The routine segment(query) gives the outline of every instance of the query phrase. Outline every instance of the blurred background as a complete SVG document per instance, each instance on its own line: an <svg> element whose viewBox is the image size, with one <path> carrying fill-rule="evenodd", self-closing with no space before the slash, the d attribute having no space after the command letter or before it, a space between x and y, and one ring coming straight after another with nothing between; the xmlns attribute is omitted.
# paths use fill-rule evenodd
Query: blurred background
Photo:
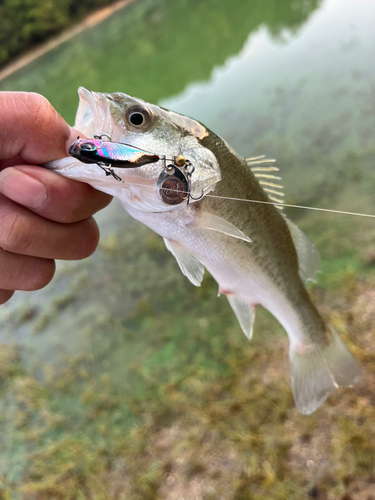
<svg viewBox="0 0 375 500"><path fill-rule="evenodd" d="M135 221L115 202L97 216L102 236L97 253L83 262L59 262L56 278L44 291L18 294L0 310L0 500L52 500L257 500L266 499L375 500L375 349L375 222L371 219L288 208L287 214L314 241L322 257L322 272L310 292L322 315L337 329L364 369L364 382L354 389L338 389L314 415L302 416L294 406L289 380L288 343L285 332L267 311L258 308L253 341L246 340L224 296L217 299L217 285L207 273L201 287L196 289L182 274L160 237ZM78 101L77 87L103 92L121 91L196 118L223 137L243 157L265 154L278 160L288 203L374 214L375 104L375 2L368 0L135 0L97 24L83 30L1 81L0 90L29 90L45 95L69 123L73 124ZM109 1L72 2L1 0L0 61L5 68L28 47L70 27Z"/></svg>

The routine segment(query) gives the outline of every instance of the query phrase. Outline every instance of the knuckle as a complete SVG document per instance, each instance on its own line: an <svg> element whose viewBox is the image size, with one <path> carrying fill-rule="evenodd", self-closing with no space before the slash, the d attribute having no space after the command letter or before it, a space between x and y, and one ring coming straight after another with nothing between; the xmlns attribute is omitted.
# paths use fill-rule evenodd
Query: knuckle
<svg viewBox="0 0 375 500"><path fill-rule="evenodd" d="M26 93L24 99L24 112L28 117L32 117L32 120L30 122L30 128L40 130L42 134L48 130L56 116L56 112L48 100L43 96L39 94L35 93Z"/></svg>
<svg viewBox="0 0 375 500"><path fill-rule="evenodd" d="M15 253L25 253L30 247L34 238L33 237L32 224L19 214L15 212L10 214L9 212L0 220L1 246L4 250L11 251Z"/></svg>
<svg viewBox="0 0 375 500"><path fill-rule="evenodd" d="M29 113L32 113L37 120L39 115L50 111L52 107L48 100L42 95L36 93L30 92L25 95L25 105Z"/></svg>

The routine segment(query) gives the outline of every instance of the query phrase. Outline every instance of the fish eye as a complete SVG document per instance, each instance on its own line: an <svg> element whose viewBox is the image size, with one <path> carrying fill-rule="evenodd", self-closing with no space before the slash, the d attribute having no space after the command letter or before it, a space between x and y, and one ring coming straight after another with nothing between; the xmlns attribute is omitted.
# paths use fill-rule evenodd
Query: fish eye
<svg viewBox="0 0 375 500"><path fill-rule="evenodd" d="M129 109L127 113L127 118L130 125L137 128L144 128L148 126L151 122L151 116L150 112L146 109L138 106L136 106Z"/></svg>
<svg viewBox="0 0 375 500"><path fill-rule="evenodd" d="M138 126L142 125L144 121L144 118L142 114L140 113L135 112L130 115L129 120L133 125Z"/></svg>

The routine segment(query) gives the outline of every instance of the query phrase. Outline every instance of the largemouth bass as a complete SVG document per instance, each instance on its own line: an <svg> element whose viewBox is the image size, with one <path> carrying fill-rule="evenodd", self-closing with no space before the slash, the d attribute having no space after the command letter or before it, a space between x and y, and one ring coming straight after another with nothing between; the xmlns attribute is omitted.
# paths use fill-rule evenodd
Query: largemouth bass
<svg viewBox="0 0 375 500"><path fill-rule="evenodd" d="M116 175L107 177L96 164L85 164L71 157L53 162L48 167L64 176L91 184L95 188L117 197L130 215L148 226L163 237L167 247L174 256L183 273L194 285L200 286L205 267L219 284L219 292L226 295L245 335L251 339L256 305L260 304L271 312L286 330L290 341L291 384L296 405L302 413L309 414L316 410L336 387L353 385L361 378L360 368L332 327L325 323L310 299L304 285L307 279L313 279L319 267L319 257L313 243L277 209L281 194L272 165L260 159L246 160L237 155L223 140L197 121L121 93L105 94L92 92L80 87L79 94L80 100L75 127L88 137L105 135L116 141L163 158L187 158L192 169L185 175L178 167L166 169L166 160L126 169L114 168ZM184 197L174 187L179 183L190 188ZM161 179L169 180L169 190L161 189ZM262 203L246 203L227 198L254 200ZM183 184L183 179L188 177L190 181Z"/></svg>

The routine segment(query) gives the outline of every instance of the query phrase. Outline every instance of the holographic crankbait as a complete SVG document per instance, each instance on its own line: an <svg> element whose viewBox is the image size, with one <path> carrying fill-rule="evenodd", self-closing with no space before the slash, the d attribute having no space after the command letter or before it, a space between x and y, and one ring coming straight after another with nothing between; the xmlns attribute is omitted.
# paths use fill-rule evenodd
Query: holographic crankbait
<svg viewBox="0 0 375 500"><path fill-rule="evenodd" d="M161 160L164 168L158 179L157 186L160 198L167 204L174 205L179 204L186 200L188 205L190 199L197 200L202 198L204 193L198 198L193 198L190 193L191 187L191 176L194 171L194 166L184 156L178 155L169 160L164 156L159 156L133 146L123 143L113 142L108 135L104 134L93 138L85 139L78 138L70 147L69 154L84 163L91 164L96 164L108 175L112 175L118 182L123 180L115 173L111 167L124 168L134 168L138 167ZM167 165L167 161L174 163Z"/></svg>
<svg viewBox="0 0 375 500"><path fill-rule="evenodd" d="M107 135L103 134L92 139L82 139L78 138L71 146L68 153L84 163L91 164L95 163L105 171L107 175L111 175L117 180L121 181L121 178L116 175L110 167L127 168L133 168L142 166L149 163L153 163L159 161L159 156L130 145L122 143L113 142Z"/></svg>

